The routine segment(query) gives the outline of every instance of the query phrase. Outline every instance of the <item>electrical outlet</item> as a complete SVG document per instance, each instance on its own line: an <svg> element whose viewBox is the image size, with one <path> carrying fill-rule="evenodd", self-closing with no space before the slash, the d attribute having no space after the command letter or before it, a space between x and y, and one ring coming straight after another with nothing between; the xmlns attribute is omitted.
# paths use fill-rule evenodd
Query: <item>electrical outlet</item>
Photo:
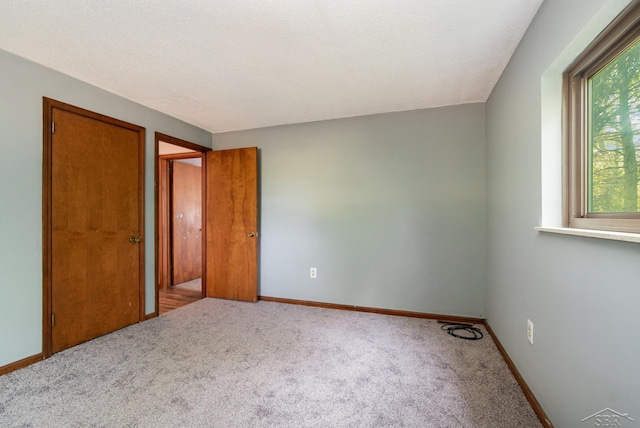
<svg viewBox="0 0 640 428"><path fill-rule="evenodd" d="M530 321L532 320L527 320L527 339L532 345L533 343L533 323Z"/></svg>
<svg viewBox="0 0 640 428"><path fill-rule="evenodd" d="M317 269L315 267L311 267L310 270L310 278L317 278Z"/></svg>

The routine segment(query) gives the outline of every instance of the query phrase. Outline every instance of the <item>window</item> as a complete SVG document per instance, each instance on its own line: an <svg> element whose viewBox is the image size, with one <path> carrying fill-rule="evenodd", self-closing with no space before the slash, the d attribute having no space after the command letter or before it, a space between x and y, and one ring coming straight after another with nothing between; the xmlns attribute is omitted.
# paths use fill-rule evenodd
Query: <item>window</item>
<svg viewBox="0 0 640 428"><path fill-rule="evenodd" d="M565 166L565 208L564 219L566 227L607 230L640 233L640 1L634 1L583 53L564 74L564 85L565 97L563 122L565 146L564 150Z"/></svg>

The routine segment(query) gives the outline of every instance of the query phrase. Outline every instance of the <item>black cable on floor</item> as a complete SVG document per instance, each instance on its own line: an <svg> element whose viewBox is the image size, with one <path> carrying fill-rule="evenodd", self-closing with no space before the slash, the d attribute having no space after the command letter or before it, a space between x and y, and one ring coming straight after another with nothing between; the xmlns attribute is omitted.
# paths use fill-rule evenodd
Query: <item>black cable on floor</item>
<svg viewBox="0 0 640 428"><path fill-rule="evenodd" d="M475 327L471 324L457 323L453 323L449 322L439 321L439 322L444 324L440 328L447 331L449 335L459 338L467 340L478 340L483 338L483 334L481 330Z"/></svg>

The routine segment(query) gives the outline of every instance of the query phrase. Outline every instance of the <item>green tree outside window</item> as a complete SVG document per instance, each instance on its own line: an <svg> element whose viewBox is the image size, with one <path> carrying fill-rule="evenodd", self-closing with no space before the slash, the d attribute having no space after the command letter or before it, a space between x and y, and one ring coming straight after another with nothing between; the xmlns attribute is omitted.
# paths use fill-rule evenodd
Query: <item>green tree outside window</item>
<svg viewBox="0 0 640 428"><path fill-rule="evenodd" d="M592 213L640 213L640 38L590 78L588 83L589 103L588 120L589 128L588 169L588 211Z"/></svg>

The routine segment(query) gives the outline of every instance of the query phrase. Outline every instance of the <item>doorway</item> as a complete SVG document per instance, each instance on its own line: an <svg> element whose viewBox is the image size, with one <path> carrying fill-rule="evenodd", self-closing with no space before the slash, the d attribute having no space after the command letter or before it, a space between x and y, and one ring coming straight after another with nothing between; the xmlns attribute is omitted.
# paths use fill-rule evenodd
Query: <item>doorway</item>
<svg viewBox="0 0 640 428"><path fill-rule="evenodd" d="M156 236L157 279L156 284L156 316L165 313L203 298L206 292L206 285L203 274L205 246L203 218L205 218L204 195L205 174L204 153L210 149L167 135L156 133L155 141L156 159L156 199L157 203Z"/></svg>
<svg viewBox="0 0 640 428"><path fill-rule="evenodd" d="M157 132L155 136L156 194L156 316L205 297L211 297L256 302L258 297L258 147L214 151L208 148ZM192 291L188 297L186 291L179 291L172 282L171 267L172 251L169 247L170 219L168 162L187 158L198 158L202 159L201 174L202 184L201 231L201 253L202 267L201 290ZM183 153L160 154L160 149L167 143Z"/></svg>

